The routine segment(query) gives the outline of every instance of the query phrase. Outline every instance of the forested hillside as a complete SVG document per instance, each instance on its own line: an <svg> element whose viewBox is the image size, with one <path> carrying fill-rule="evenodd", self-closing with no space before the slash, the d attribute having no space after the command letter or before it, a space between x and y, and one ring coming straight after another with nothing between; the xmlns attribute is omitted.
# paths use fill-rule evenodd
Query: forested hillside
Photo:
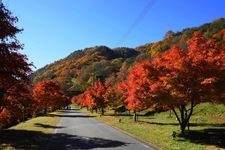
<svg viewBox="0 0 225 150"><path fill-rule="evenodd" d="M57 82L58 82L64 92L71 96L81 93L99 79L103 80L105 83L109 83L113 85L121 81L126 78L129 68L135 63L145 59L152 59L160 53L168 49L175 44L185 49L187 48L186 40L190 38L196 30L203 34L207 38L215 37L216 34L221 30L225 28L225 18L221 18L211 22L198 27L188 28L184 29L180 32L168 31L165 35L162 40L152 43L148 43L144 45L134 48L124 48L126 47L116 48L112 49L105 46L98 46L75 51L65 58L57 61L53 63L49 64L42 68L36 71L30 76L33 82L36 83L45 79L52 79ZM216 40L219 41L224 37L216 36Z"/></svg>
<svg viewBox="0 0 225 150"><path fill-rule="evenodd" d="M140 53L134 49L128 48L121 48L111 49L105 46L95 46L97 47L87 48L83 50L79 50L72 53L64 59L60 60L48 65L41 69L35 72L32 76L33 82L36 83L44 79L52 79L58 82L61 86L64 92L69 93L71 91L76 92L83 91L89 86L98 78L104 79L107 82L116 82L124 77L125 77L127 70L131 64L139 59L144 59L139 57ZM120 71L120 75L116 74Z"/></svg>

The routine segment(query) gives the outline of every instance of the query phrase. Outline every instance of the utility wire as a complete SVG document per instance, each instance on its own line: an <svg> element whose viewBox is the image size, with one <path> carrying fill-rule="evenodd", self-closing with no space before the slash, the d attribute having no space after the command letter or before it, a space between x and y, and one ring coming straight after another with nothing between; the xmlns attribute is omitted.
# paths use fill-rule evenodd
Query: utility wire
<svg viewBox="0 0 225 150"><path fill-rule="evenodd" d="M117 45L122 44L132 32L133 30L138 24L146 15L155 3L157 1L155 0L149 0L149 2L147 4L138 16L131 25L127 31L120 39L121 40L119 40Z"/></svg>

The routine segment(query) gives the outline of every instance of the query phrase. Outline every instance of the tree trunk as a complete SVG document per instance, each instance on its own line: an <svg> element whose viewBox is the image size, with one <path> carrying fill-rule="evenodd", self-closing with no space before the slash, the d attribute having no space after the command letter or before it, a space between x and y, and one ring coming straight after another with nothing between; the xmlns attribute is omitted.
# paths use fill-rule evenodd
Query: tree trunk
<svg viewBox="0 0 225 150"><path fill-rule="evenodd" d="M186 105L180 105L178 108L180 112L180 117L173 107L172 111L174 112L174 113L179 123L181 131L181 134L184 135L185 129L188 125L188 131L189 129L189 121L191 116L193 112L193 108L197 105L194 105L194 101L193 103L192 101L190 109L187 110L185 106Z"/></svg>
<svg viewBox="0 0 225 150"><path fill-rule="evenodd" d="M47 108L44 109L44 114L47 114Z"/></svg>
<svg viewBox="0 0 225 150"><path fill-rule="evenodd" d="M133 116L133 121L136 122L137 122L137 114L135 110Z"/></svg>
<svg viewBox="0 0 225 150"><path fill-rule="evenodd" d="M137 119L136 118L137 122L139 119L139 115L138 114L136 115Z"/></svg>
<svg viewBox="0 0 225 150"><path fill-rule="evenodd" d="M2 89L0 89L0 109L3 104L4 98L4 90Z"/></svg>
<svg viewBox="0 0 225 150"><path fill-rule="evenodd" d="M34 118L38 115L37 114L35 111L32 115L32 118Z"/></svg>
<svg viewBox="0 0 225 150"><path fill-rule="evenodd" d="M187 124L188 130L189 131L190 131L190 127L189 120Z"/></svg>
<svg viewBox="0 0 225 150"><path fill-rule="evenodd" d="M115 108L114 113L114 115L117 116L117 112Z"/></svg>
<svg viewBox="0 0 225 150"><path fill-rule="evenodd" d="M173 117L172 110L170 110L169 113L169 117L172 118Z"/></svg>
<svg viewBox="0 0 225 150"><path fill-rule="evenodd" d="M104 108L101 108L101 115L104 115Z"/></svg>
<svg viewBox="0 0 225 150"><path fill-rule="evenodd" d="M185 128L187 127L187 120L185 120L187 119L183 120L181 124L180 125L181 133L183 136L185 132Z"/></svg>

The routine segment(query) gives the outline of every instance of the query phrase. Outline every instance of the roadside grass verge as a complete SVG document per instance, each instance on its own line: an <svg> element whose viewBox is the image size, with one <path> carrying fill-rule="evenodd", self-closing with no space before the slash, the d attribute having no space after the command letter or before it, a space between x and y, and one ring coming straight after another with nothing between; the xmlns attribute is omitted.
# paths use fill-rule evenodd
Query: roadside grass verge
<svg viewBox="0 0 225 150"><path fill-rule="evenodd" d="M120 129L131 135L136 137L139 139L165 150L182 150L186 149L191 150L208 150L225 149L225 106L221 105L216 105L205 103L197 106L193 115L190 121L190 132L184 137L177 136L174 140L172 137L172 132L175 131L178 136L180 132L178 123L175 116L169 116L169 112L158 113L154 115L150 116L139 116L139 122L135 123L133 122L132 117L126 114L121 114L118 116L114 116L112 111L105 112L105 116L101 116L95 113L92 114L85 109L82 109L82 111L91 115L97 115L97 119L110 125ZM121 120L121 122L118 121Z"/></svg>
<svg viewBox="0 0 225 150"><path fill-rule="evenodd" d="M58 112L49 113L48 115L44 116L40 116L20 123L7 129L1 130L0 131L0 149L6 150L23 149L31 149L29 150L38 149L42 149L47 145L48 141L48 140L51 136L54 129L57 128L57 124L60 119L60 115L63 114L63 111L56 111Z"/></svg>

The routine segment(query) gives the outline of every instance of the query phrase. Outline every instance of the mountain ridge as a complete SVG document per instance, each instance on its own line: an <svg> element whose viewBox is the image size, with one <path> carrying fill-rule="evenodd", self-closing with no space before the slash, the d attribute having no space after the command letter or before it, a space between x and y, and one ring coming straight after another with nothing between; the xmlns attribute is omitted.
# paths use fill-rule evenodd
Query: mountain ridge
<svg viewBox="0 0 225 150"><path fill-rule="evenodd" d="M145 59L150 59L156 56L162 52L168 49L171 45L175 44L187 49L186 40L191 37L194 32L198 31L203 34L208 39L221 30L225 28L225 18L220 18L215 20L210 23L206 23L198 27L186 28L181 31L175 33L171 30L167 32L162 40L156 42L148 43L138 46L134 48L122 47L114 48L110 48L106 46L98 46L86 48L82 50L77 50L71 53L66 57L62 59L56 61L41 68L36 71L30 76L33 83L37 83L38 82L46 79L50 79L54 80L60 84L64 92L73 91L84 91L87 87L92 85L96 78L102 78L106 82L113 84L117 83L125 78L129 68L134 64Z"/></svg>

